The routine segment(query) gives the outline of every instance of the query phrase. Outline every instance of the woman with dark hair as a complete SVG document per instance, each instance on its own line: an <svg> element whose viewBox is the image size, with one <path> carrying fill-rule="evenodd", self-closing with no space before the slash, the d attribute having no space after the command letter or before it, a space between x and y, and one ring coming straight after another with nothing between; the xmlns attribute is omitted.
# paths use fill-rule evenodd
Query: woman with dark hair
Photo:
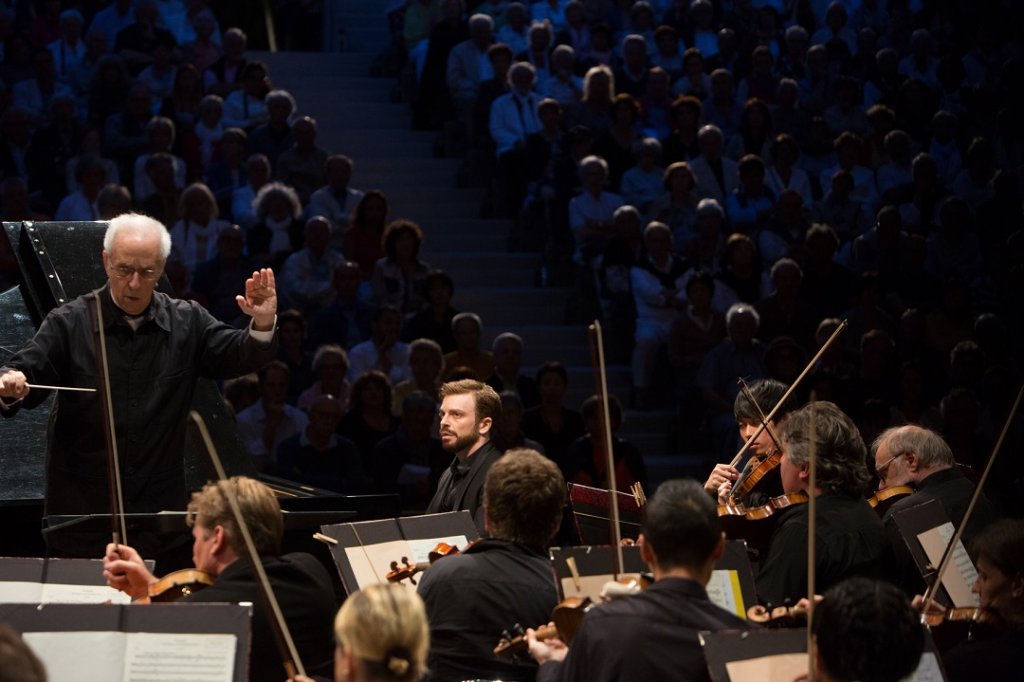
<svg viewBox="0 0 1024 682"><path fill-rule="evenodd" d="M677 252L686 249L696 236L696 210L698 201L694 191L696 179L692 170L688 163L682 161L673 163L667 167L663 174L664 194L653 202L648 211L648 219L668 225L673 235L673 239Z"/></svg>
<svg viewBox="0 0 1024 682"><path fill-rule="evenodd" d="M241 78L242 88L231 92L225 97L222 122L225 127L235 127L250 131L267 120L267 112L264 99L272 88L266 64L258 61L250 61L243 67Z"/></svg>
<svg viewBox="0 0 1024 682"><path fill-rule="evenodd" d="M199 72L194 65L186 63L178 67L175 74L170 96L165 100L160 114L173 120L181 133L192 130L199 114L199 104L203 97L203 91Z"/></svg>
<svg viewBox="0 0 1024 682"><path fill-rule="evenodd" d="M557 462L564 462L570 445L575 440L584 435L584 425L582 416L579 412L566 408L563 404L568 384L568 374L563 364L556 361L550 361L543 364L537 371L537 381L541 395L541 404L523 413L522 428L527 437L541 443L547 456Z"/></svg>
<svg viewBox="0 0 1024 682"><path fill-rule="evenodd" d="M693 96L685 95L675 99L671 106L670 119L673 129L670 135L662 141L662 163L671 164L682 161L686 161L699 155L698 132L701 126L703 107L700 100Z"/></svg>
<svg viewBox="0 0 1024 682"><path fill-rule="evenodd" d="M748 99L741 114L740 129L728 143L725 153L729 158L737 159L748 154L753 154L767 160L771 158L773 139L773 129L771 113L767 104L762 100L754 98Z"/></svg>
<svg viewBox="0 0 1024 682"><path fill-rule="evenodd" d="M371 279L374 304L379 306L386 305L394 306L404 313L417 313L427 304L425 281L430 272L430 267L418 258L423 240L422 229L413 221L401 219L391 222L386 228L382 239L385 256L376 261Z"/></svg>
<svg viewBox="0 0 1024 682"><path fill-rule="evenodd" d="M618 194L623 174L636 163L633 152L634 144L642 138L636 126L640 116L640 107L633 96L625 93L615 96L610 110L611 126L603 133L596 137L594 145L594 153L607 161L609 173L608 177L609 189Z"/></svg>
<svg viewBox="0 0 1024 682"><path fill-rule="evenodd" d="M354 382L351 388L349 410L339 424L338 433L354 442L360 454L364 473L374 471L372 458L375 447L382 440L396 432L400 420L392 414L392 389L387 377L381 371L371 370L360 375Z"/></svg>
<svg viewBox="0 0 1024 682"><path fill-rule="evenodd" d="M383 240L389 210L387 196L379 190L368 190L359 201L351 214L349 226L343 236L343 252L353 261L359 265L363 278L367 280L371 278L376 262L385 256Z"/></svg>
<svg viewBox="0 0 1024 682"><path fill-rule="evenodd" d="M102 127L109 116L125 109L130 89L131 77L124 60L116 55L105 55L98 60L94 69L87 97L88 122L98 127Z"/></svg>

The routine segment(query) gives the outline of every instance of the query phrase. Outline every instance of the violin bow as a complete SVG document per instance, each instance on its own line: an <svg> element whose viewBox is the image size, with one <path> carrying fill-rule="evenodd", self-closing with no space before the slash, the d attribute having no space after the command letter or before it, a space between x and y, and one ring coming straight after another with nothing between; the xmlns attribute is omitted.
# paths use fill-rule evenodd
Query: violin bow
<svg viewBox="0 0 1024 682"><path fill-rule="evenodd" d="M107 445L108 481L111 509L112 541L115 547L128 543L127 538L122 482L120 471L120 463L114 422L107 350L101 299L102 289L92 291L95 312L97 356L96 361L97 369L100 379L99 383L104 437Z"/></svg>
<svg viewBox="0 0 1024 682"><path fill-rule="evenodd" d="M929 586L924 596L922 612L922 623L936 596L955 549L960 540L991 470L996 457L1000 450L1024 395L1024 385L1022 385L1009 412L999 437L980 477L959 525L944 551L933 581Z"/></svg>
<svg viewBox="0 0 1024 682"><path fill-rule="evenodd" d="M769 413L761 425L747 440L731 461L730 465L735 467L752 444L760 435L765 428L766 423L772 420L791 395L817 363L825 352L848 326L848 321L844 319L825 342Z"/></svg>
<svg viewBox="0 0 1024 682"><path fill-rule="evenodd" d="M305 671L284 617L274 593L235 495L235 491L227 484L224 492L244 540L253 568L257 575L262 597L272 616L268 619L289 680L297 675L305 675ZM192 410L189 415L196 424L220 480L225 482L229 481L203 418L197 411Z"/></svg>
<svg viewBox="0 0 1024 682"><path fill-rule="evenodd" d="M601 404L602 440L606 453L607 479L611 510L612 540L614 548L613 555L613 573L616 580L623 571L624 564L621 543L621 535L616 475L613 451L613 444L610 419L610 412L602 328L599 320L595 319L588 329L595 366L598 394Z"/></svg>
<svg viewBox="0 0 1024 682"><path fill-rule="evenodd" d="M809 404L810 440L808 444L808 513L807 570L808 581L807 634L808 671L813 672L812 635L812 626L816 572L816 516L817 458L816 448L817 444L815 395L812 391Z"/></svg>

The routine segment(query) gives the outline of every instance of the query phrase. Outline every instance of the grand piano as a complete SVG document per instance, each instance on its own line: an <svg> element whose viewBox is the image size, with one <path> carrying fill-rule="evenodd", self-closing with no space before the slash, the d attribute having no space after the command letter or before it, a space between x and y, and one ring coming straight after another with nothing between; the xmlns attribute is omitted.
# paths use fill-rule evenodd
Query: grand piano
<svg viewBox="0 0 1024 682"><path fill-rule="evenodd" d="M105 222L4 222L0 237L9 243L17 265L17 284L0 292L0 366L30 338L49 311L105 283L106 277L101 258ZM101 530L110 528L109 518L43 518L44 470L47 425L53 400L52 394L46 403L32 410L21 410L14 418L0 419L0 523L5 530L0 539L0 556L42 556L45 552L41 529L62 525ZM286 515L286 550L310 549L311 535L321 524L400 516L398 495L345 496L275 478L260 476L277 494ZM258 476L238 437L232 414L214 382L203 379L198 383L192 407L204 416L228 475ZM199 437L191 432L187 440L184 462L187 488L193 491L215 476ZM133 525L142 530L157 530L167 522L139 515L129 520L129 534ZM173 291L165 275L157 288L173 296Z"/></svg>

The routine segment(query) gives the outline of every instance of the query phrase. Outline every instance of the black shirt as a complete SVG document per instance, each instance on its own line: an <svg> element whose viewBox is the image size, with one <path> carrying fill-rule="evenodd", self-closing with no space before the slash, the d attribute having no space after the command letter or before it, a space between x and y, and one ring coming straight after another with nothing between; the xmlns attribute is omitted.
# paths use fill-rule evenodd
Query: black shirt
<svg viewBox="0 0 1024 682"><path fill-rule="evenodd" d="M563 662L549 662L540 667L537 681L628 682L643 680L705 681L710 680L698 632L749 628L747 621L711 603L704 588L695 581L682 578L662 578L637 595L620 598L594 608L587 612Z"/></svg>
<svg viewBox="0 0 1024 682"><path fill-rule="evenodd" d="M198 377L231 378L255 371L273 358L276 343L264 344L252 338L248 330L238 330L216 320L200 305L155 292L138 331L134 331L111 299L107 285L100 290L112 391L112 400L126 511L139 512L185 509L183 462L187 416ZM106 450L99 393L60 391L50 415L46 473L46 513L69 514L109 511ZM33 338L0 369L15 368L26 374L29 383L93 388L98 386L94 336L87 301L91 294L76 299L50 312ZM48 391L33 390L21 404L30 409L45 401Z"/></svg>
<svg viewBox="0 0 1024 682"><path fill-rule="evenodd" d="M815 594L820 594L845 578L856 575L872 578L880 577L884 562L888 557L888 542L882 522L864 499L825 493L816 499L816 529ZM807 565L808 504L801 504L782 512L770 542L770 546L757 577L757 593L764 604L780 605L787 599L794 603L808 594Z"/></svg>
<svg viewBox="0 0 1024 682"><path fill-rule="evenodd" d="M455 511L467 510L472 514L477 527L481 535L485 533L483 507L483 487L487 472L493 463L502 455L491 441L487 441L461 463L455 457L450 467L444 470L438 483L437 490L426 510L428 514Z"/></svg>
<svg viewBox="0 0 1024 682"><path fill-rule="evenodd" d="M502 540L486 539L476 543L462 554L440 560L423 574L418 590L423 599L430 624L431 644L428 658L429 680L434 682L472 679L533 680L537 667L530 663L517 663L497 658L493 652L503 632L518 623L525 629L546 624L558 599L551 562L541 551Z"/></svg>
<svg viewBox="0 0 1024 682"><path fill-rule="evenodd" d="M262 557L263 565L307 675L331 675L333 668L333 621L338 606L330 578L324 568L314 556L303 553L295 553L277 557ZM213 585L182 598L181 602L204 603L228 603L253 602L249 680L253 682L278 682L286 677L259 587L251 571L249 559L238 559L218 575Z"/></svg>

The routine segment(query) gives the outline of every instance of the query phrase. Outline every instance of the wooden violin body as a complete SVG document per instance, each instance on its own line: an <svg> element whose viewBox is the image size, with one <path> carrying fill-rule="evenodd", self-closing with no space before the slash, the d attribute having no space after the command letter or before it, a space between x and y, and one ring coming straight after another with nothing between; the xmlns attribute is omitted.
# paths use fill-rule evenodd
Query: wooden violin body
<svg viewBox="0 0 1024 682"><path fill-rule="evenodd" d="M868 503L876 512L880 517L884 517L888 510L894 503L903 498L914 493L914 489L908 486L893 486L879 491L867 499Z"/></svg>
<svg viewBox="0 0 1024 682"><path fill-rule="evenodd" d="M756 605L747 610L747 617L750 622L757 623L763 627L777 629L806 627L808 612L806 608L796 606L792 607L782 606L774 608L770 610L761 605Z"/></svg>
<svg viewBox="0 0 1024 682"><path fill-rule="evenodd" d="M766 504L756 507L749 508L742 504L730 504L718 505L718 516L728 539L745 539L750 546L756 548L767 547L779 513L793 506L808 502L808 497L806 493L799 491L774 497Z"/></svg>
<svg viewBox="0 0 1024 682"><path fill-rule="evenodd" d="M781 459L780 451L776 451L756 464L738 482L729 495L730 503L737 500L742 501L752 493L758 490L761 485L769 479L769 475L778 469Z"/></svg>
<svg viewBox="0 0 1024 682"><path fill-rule="evenodd" d="M941 652L945 652L962 642L972 640L976 635L1003 631L1006 627L1005 623L994 609L982 607L952 608L941 614L933 613L923 616L924 623L929 627L937 649Z"/></svg>
<svg viewBox="0 0 1024 682"><path fill-rule="evenodd" d="M149 598L151 602L158 603L172 602L214 584L214 577L203 571L196 569L182 569L168 574L152 585L149 590Z"/></svg>
<svg viewBox="0 0 1024 682"><path fill-rule="evenodd" d="M385 576L386 581L390 583L400 582L407 579L414 585L416 584L414 576L430 567L436 561L447 556L457 555L464 551L453 545L440 541L428 554L429 561L411 564L406 556L401 557L400 561L391 561L390 570ZM475 541L467 543L466 549L473 545Z"/></svg>

